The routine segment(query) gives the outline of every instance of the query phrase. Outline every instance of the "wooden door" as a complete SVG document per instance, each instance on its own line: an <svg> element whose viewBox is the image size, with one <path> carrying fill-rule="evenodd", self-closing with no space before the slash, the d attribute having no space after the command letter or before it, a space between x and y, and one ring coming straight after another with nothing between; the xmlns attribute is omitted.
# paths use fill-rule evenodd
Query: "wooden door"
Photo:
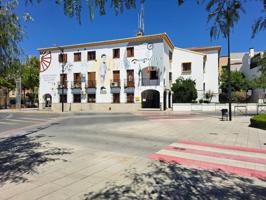
<svg viewBox="0 0 266 200"><path fill-rule="evenodd" d="M74 73L74 83L75 87L81 87L81 74L79 73Z"/></svg>
<svg viewBox="0 0 266 200"><path fill-rule="evenodd" d="M88 72L88 85L91 89L92 88L96 87L96 72Z"/></svg>
<svg viewBox="0 0 266 200"><path fill-rule="evenodd" d="M134 70L127 70L127 86L130 87L134 87Z"/></svg>
<svg viewBox="0 0 266 200"><path fill-rule="evenodd" d="M65 89L66 87L67 89L67 74L60 74L60 85L63 85Z"/></svg>

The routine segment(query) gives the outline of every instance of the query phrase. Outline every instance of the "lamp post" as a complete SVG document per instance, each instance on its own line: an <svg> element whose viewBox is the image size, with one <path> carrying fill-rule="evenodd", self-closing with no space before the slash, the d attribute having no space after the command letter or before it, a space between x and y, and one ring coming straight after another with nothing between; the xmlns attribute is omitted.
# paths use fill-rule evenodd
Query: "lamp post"
<svg viewBox="0 0 266 200"><path fill-rule="evenodd" d="M65 72L64 67L65 65L63 56L64 50L62 47L55 45L60 51L60 57L59 61L63 62L62 63L61 70L62 74L64 74L64 70ZM62 112L64 112L64 97L65 81L63 76L62 84L60 84L61 88L61 93L62 99L61 97Z"/></svg>

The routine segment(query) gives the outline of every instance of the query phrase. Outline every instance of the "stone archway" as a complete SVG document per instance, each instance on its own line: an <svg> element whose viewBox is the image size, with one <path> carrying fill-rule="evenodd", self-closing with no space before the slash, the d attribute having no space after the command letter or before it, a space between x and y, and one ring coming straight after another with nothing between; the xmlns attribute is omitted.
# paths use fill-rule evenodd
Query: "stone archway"
<svg viewBox="0 0 266 200"><path fill-rule="evenodd" d="M50 94L46 94L43 96L44 102L44 107L47 108L51 107L52 103L52 96Z"/></svg>
<svg viewBox="0 0 266 200"><path fill-rule="evenodd" d="M160 108L160 92L156 90L148 89L150 90L146 90L141 93L141 98L142 108Z"/></svg>

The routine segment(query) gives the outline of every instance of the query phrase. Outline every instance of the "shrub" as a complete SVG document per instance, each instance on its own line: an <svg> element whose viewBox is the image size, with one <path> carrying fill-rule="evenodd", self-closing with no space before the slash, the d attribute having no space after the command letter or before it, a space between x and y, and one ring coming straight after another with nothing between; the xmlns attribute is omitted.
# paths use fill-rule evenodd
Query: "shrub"
<svg viewBox="0 0 266 200"><path fill-rule="evenodd" d="M205 100L201 99L200 98L199 103L203 103L204 101Z"/></svg>
<svg viewBox="0 0 266 200"><path fill-rule="evenodd" d="M261 114L253 116L250 120L250 126L253 127L262 129L266 130L266 114Z"/></svg>
<svg viewBox="0 0 266 200"><path fill-rule="evenodd" d="M178 78L173 85L171 89L174 92L173 97L173 102L176 103L193 103L191 102L197 99L197 91L195 85L196 85L195 81L190 79Z"/></svg>

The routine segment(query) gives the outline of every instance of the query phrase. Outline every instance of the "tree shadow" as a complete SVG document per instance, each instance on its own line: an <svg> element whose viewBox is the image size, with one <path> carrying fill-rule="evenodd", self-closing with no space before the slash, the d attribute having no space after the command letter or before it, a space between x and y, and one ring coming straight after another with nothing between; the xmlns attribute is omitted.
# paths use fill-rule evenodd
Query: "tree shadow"
<svg viewBox="0 0 266 200"><path fill-rule="evenodd" d="M137 173L135 170L128 171L126 177L129 181L129 183L125 185L121 185L113 183L108 183L105 188L97 192L92 192L84 195L84 198L88 200L107 200L128 199L150 199L148 200L157 199L178 200L183 199L187 200L194 199L243 199L266 199L266 188L255 184L254 180L230 174L227 174L221 171L216 171L202 170L183 167L177 164L170 164L160 162L162 163L150 164L148 172Z"/></svg>
<svg viewBox="0 0 266 200"><path fill-rule="evenodd" d="M67 154L71 154L70 150L68 149L56 147L51 147L49 142L45 140L44 135L31 136L25 135L20 136L12 137L0 139L0 187L8 182L13 182L18 183L25 182L28 180L26 176L27 174L31 174L38 173L37 168L39 166L49 162L53 162L57 160L61 160L66 161L59 157Z"/></svg>

